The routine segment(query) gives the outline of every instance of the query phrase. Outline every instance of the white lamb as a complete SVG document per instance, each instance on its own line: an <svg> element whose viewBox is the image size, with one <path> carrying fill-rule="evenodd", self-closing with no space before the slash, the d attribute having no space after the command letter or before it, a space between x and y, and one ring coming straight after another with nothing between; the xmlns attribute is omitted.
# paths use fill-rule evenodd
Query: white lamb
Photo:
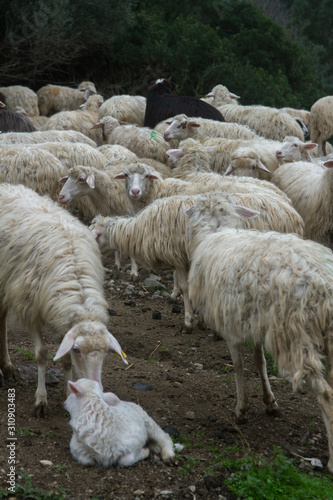
<svg viewBox="0 0 333 500"><path fill-rule="evenodd" d="M295 208L302 217L305 223L304 236L331 248L333 248L333 200L332 196L333 190L333 160L329 160L322 165L306 162L298 162L282 164L272 177L272 182L287 194L291 200Z"/></svg>
<svg viewBox="0 0 333 500"><path fill-rule="evenodd" d="M200 196L211 200L211 209L217 229L220 221L221 208L231 199L242 205L247 205L263 215L259 218L244 222L239 219L240 227L254 227L261 230L274 230L284 232L293 232L303 235L303 221L291 204L279 196L265 192L261 192L258 185L255 194L238 193L236 188L232 196L210 190L210 194L193 196L172 196L168 198L159 199L151 203L134 217L96 217L90 228L97 240L103 255L108 255L109 250L120 251L131 256L138 262L150 269L158 271L162 268L175 270L175 280L183 295L185 314L183 331L191 332L194 322L194 317L192 307L188 297L187 273L190 261L185 238L187 219L184 215L184 210L195 203ZM177 298L177 287L173 292L173 299Z"/></svg>
<svg viewBox="0 0 333 500"><path fill-rule="evenodd" d="M333 387L332 351L333 325L332 317L333 299L333 252L321 245L292 234L281 234L274 232L261 232L230 228L230 213L225 213L226 222L222 222L218 232L210 232L211 215L201 204L188 209L189 251L192 259L189 274L189 295L193 305L202 315L205 323L227 341L233 361L237 392L236 421L244 420L248 407L248 398L244 383L243 361L240 349L245 340L251 341L254 347L254 361L260 374L265 404L268 412L276 412L278 407L267 377L263 347L272 354L281 374L291 380L294 391L306 380L315 393L321 409L328 436L330 458L328 464L329 471L333 474ZM252 217L241 208L234 206L234 216ZM324 375L323 360L327 363L327 380Z"/></svg>
<svg viewBox="0 0 333 500"><path fill-rule="evenodd" d="M10 379L14 378L15 371L10 359L7 344L6 319L7 315L17 319L30 331L34 345L38 368L38 381L35 403L35 416L43 416L47 407L47 396L45 382L45 370L48 354L42 334L42 327L62 340L53 360L63 358L65 386L67 390L67 381L72 379L72 362L78 376L94 379L101 384L101 374L104 357L111 348L124 358L119 344L107 329L108 315L108 304L105 298L103 268L99 249L94 238L88 228L49 199L41 196L24 186L1 183L0 188L0 222L3 229L0 244L1 265L0 270L0 302L1 306L0 325L0 370L5 378Z"/></svg>
<svg viewBox="0 0 333 500"><path fill-rule="evenodd" d="M98 145L102 145L103 141L101 131L93 127L98 119L98 110L103 102L103 98L100 94L95 94L90 96L85 103L81 105L81 109L74 111L65 111L59 112L51 116L45 124L40 127L40 131L59 130L74 130L82 133L92 140Z"/></svg>
<svg viewBox="0 0 333 500"><path fill-rule="evenodd" d="M146 107L146 98L142 96L120 95L115 95L104 101L98 112L99 120L106 116L111 116L121 121L138 125L143 127Z"/></svg>
<svg viewBox="0 0 333 500"><path fill-rule="evenodd" d="M312 151L317 147L317 143L304 142L296 137L288 136L284 138L284 139L278 150L276 152L276 156L280 163L294 162L301 161L305 161L311 162L314 160L310 153Z"/></svg>
<svg viewBox="0 0 333 500"><path fill-rule="evenodd" d="M226 122L234 122L249 126L253 130L259 135L274 140L281 141L286 135L292 135L304 140L304 134L301 127L295 118L289 114L273 107L257 105L238 105L237 100L240 97L232 93L224 85L216 85L208 95L214 95L213 105L218 108L223 115Z"/></svg>
<svg viewBox="0 0 333 500"><path fill-rule="evenodd" d="M111 116L106 116L95 124L95 128L102 128L104 142L111 144L116 144L121 145L129 149L133 152L140 158L148 157L159 161L163 163L167 161L166 151L169 147L168 143L164 140L162 135L156 131L145 127L139 127L135 125L124 124Z"/></svg>
<svg viewBox="0 0 333 500"><path fill-rule="evenodd" d="M333 96L325 96L314 103L311 108L310 113L309 131L310 135L311 141L318 143L318 151L319 155L326 156L327 152L326 143L333 134L333 123L332 119L333 111Z"/></svg>
<svg viewBox="0 0 333 500"><path fill-rule="evenodd" d="M12 132L4 133L0 134L0 146L7 144L35 144L43 142L60 142L64 141L73 142L81 142L89 145L93 147L97 146L95 142L89 138L84 134L80 132L72 130L51 130L49 131L21 132Z"/></svg>
<svg viewBox="0 0 333 500"><path fill-rule="evenodd" d="M104 393L97 382L86 379L80 379L76 383L69 381L70 394L65 403L65 409L71 414L70 426L74 429L70 444L70 449L73 456L80 464L88 466L93 465L100 465L106 467L113 465L128 467L148 457L151 451L160 456L165 463L169 463L173 460L175 455L171 437L160 428L157 424L139 405L132 402L122 401L113 393Z"/></svg>
<svg viewBox="0 0 333 500"><path fill-rule="evenodd" d="M77 89L69 87L57 85L52 85L50 84L42 87L37 91L39 111L41 115L49 116L62 111L71 110L75 110L88 99L89 96L97 93L94 83L87 81L79 84Z"/></svg>

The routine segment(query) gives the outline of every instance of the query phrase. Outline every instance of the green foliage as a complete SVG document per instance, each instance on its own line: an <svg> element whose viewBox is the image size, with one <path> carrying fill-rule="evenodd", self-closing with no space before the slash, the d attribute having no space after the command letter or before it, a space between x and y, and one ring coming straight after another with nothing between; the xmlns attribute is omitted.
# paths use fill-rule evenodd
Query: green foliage
<svg viewBox="0 0 333 500"><path fill-rule="evenodd" d="M27 472L21 469L20 473L25 482L25 485L16 484L15 493L15 499L22 499L26 500L30 499L35 500L63 500L65 497L65 490L62 488L60 488L58 493L52 491L48 492L42 489L33 487L31 482L31 478Z"/></svg>

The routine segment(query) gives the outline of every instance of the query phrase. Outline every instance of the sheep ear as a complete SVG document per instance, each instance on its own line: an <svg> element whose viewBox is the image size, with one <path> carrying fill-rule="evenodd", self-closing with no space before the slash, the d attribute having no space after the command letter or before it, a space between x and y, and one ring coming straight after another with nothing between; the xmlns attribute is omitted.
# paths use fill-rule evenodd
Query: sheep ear
<svg viewBox="0 0 333 500"><path fill-rule="evenodd" d="M177 159L183 157L185 154L183 150L181 149L171 149L166 152L168 156L169 156L174 159Z"/></svg>
<svg viewBox="0 0 333 500"><path fill-rule="evenodd" d="M120 173L113 177L116 179L124 179L126 177L124 172Z"/></svg>
<svg viewBox="0 0 333 500"><path fill-rule="evenodd" d="M268 173L271 173L269 169L267 169L265 165L259 160L258 160L257 164L257 168Z"/></svg>
<svg viewBox="0 0 333 500"><path fill-rule="evenodd" d="M195 122L188 122L188 126L191 127L200 127L200 124L199 124Z"/></svg>
<svg viewBox="0 0 333 500"><path fill-rule="evenodd" d="M240 218L245 219L249 219L254 218L260 215L260 212L257 211L240 205L235 205L235 212Z"/></svg>
<svg viewBox="0 0 333 500"><path fill-rule="evenodd" d="M94 189L95 187L95 178L93 174L89 174L86 180L86 181L88 185L91 189Z"/></svg>
<svg viewBox="0 0 333 500"><path fill-rule="evenodd" d="M97 123L93 126L92 125L91 129L101 128L104 128L104 123L99 122Z"/></svg>
<svg viewBox="0 0 333 500"><path fill-rule="evenodd" d="M209 93L204 96L206 97L214 97L214 92L209 92Z"/></svg>
<svg viewBox="0 0 333 500"><path fill-rule="evenodd" d="M109 348L114 351L118 354L125 364L128 364L127 360L125 358L127 357L125 353L122 350L120 345L114 336L109 332L108 331L109 343Z"/></svg>
<svg viewBox="0 0 333 500"><path fill-rule="evenodd" d="M69 177L70 176L65 176L60 179L59 178L59 182L65 184Z"/></svg>
<svg viewBox="0 0 333 500"><path fill-rule="evenodd" d="M184 213L186 217L191 218L194 214L195 209L194 211L194 209L195 205L193 205L193 206L185 210Z"/></svg>
<svg viewBox="0 0 333 500"><path fill-rule="evenodd" d="M171 125L172 121L169 121L165 122L165 124L170 125Z"/></svg>
<svg viewBox="0 0 333 500"><path fill-rule="evenodd" d="M110 406L115 406L120 403L120 399L113 393L109 392L107 393L103 393L102 398L103 396L104 401Z"/></svg>
<svg viewBox="0 0 333 500"><path fill-rule="evenodd" d="M333 160L328 160L323 163L324 166L329 168L333 168Z"/></svg>
<svg viewBox="0 0 333 500"><path fill-rule="evenodd" d="M68 353L73 346L75 341L74 330L73 328L67 332L62 341L54 358L53 357L53 361L56 361Z"/></svg>
<svg viewBox="0 0 333 500"><path fill-rule="evenodd" d="M216 146L210 146L212 147L207 147L205 148L207 152L211 152L215 150Z"/></svg>
<svg viewBox="0 0 333 500"><path fill-rule="evenodd" d="M68 381L68 385L71 392L77 396L82 393L82 390L77 382Z"/></svg>
<svg viewBox="0 0 333 500"><path fill-rule="evenodd" d="M5 108L6 106L1 100L0 103L0 108Z"/></svg>
<svg viewBox="0 0 333 500"><path fill-rule="evenodd" d="M234 169L231 164L230 164L224 174L226 176L231 174L234 170Z"/></svg>
<svg viewBox="0 0 333 500"><path fill-rule="evenodd" d="M156 174L150 173L148 174L149 178L149 179L153 180L155 179L159 179L159 178Z"/></svg>
<svg viewBox="0 0 333 500"><path fill-rule="evenodd" d="M240 96L236 95L237 94L231 93L229 91L229 97L235 99L240 99Z"/></svg>
<svg viewBox="0 0 333 500"><path fill-rule="evenodd" d="M101 230L96 228L91 230L92 234L96 240L101 234Z"/></svg>
<svg viewBox="0 0 333 500"><path fill-rule="evenodd" d="M309 150L311 150L317 147L319 145L316 143L305 143L304 145L304 149Z"/></svg>

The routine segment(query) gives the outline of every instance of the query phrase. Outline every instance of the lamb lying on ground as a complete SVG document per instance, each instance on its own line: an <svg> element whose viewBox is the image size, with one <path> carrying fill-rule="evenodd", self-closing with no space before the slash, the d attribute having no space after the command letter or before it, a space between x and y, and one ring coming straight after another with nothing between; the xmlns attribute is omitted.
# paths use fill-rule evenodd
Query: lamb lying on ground
<svg viewBox="0 0 333 500"><path fill-rule="evenodd" d="M161 457L164 462L168 463L174 458L173 441L138 404L122 401L113 393L103 393L99 383L88 379L80 379L76 382L68 382L71 393L65 403L65 408L71 415L70 424L74 432L70 444L71 453L76 460L83 465L92 465L96 464L104 466L117 465L128 467L149 456L150 450Z"/></svg>

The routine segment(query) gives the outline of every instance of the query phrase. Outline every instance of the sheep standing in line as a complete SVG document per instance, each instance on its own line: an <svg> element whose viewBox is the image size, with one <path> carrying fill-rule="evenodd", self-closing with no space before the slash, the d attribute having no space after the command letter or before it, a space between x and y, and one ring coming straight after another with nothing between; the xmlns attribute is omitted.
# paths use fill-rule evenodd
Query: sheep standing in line
<svg viewBox="0 0 333 500"><path fill-rule="evenodd" d="M209 95L213 95L214 99L213 103L222 113L226 121L239 123L247 125L259 135L273 140L282 141L285 136L295 136L304 141L304 134L298 122L290 115L276 108L258 105L245 105L247 106L238 105L237 100L240 97L230 92L227 88L222 85L216 85Z"/></svg>
<svg viewBox="0 0 333 500"><path fill-rule="evenodd" d="M56 202L60 191L59 184L59 178L64 176L68 169L52 154L33 145L0 146L0 182L7 182L11 184L21 184L30 188L41 195L47 195Z"/></svg>
<svg viewBox="0 0 333 500"><path fill-rule="evenodd" d="M190 262L185 235L187 219L184 215L184 209L191 207L201 196L211 200L211 210L217 229L220 223L221 209L230 198L241 205L249 206L254 210L262 212L262 217L244 222L239 219L239 226L249 228L253 227L264 231L271 230L303 234L303 221L291 205L282 198L266 192L261 192L258 185L255 194L238 193L236 188L232 195L221 193L217 191L195 196L170 196L169 198L159 199L151 203L134 217L105 217L99 216L94 219L90 228L97 240L103 255L107 255L111 251L119 251L131 256L137 261L149 269L158 271L162 268L174 270L176 284L183 294L185 314L183 331L187 333L191 332L194 322L193 310L188 295L187 275ZM173 292L173 298L176 299L177 287Z"/></svg>
<svg viewBox="0 0 333 500"><path fill-rule="evenodd" d="M143 126L146 106L146 98L142 96L120 95L115 95L105 101L101 106L98 112L99 120L105 116L111 116L121 121L133 124L137 124L139 126Z"/></svg>
<svg viewBox="0 0 333 500"><path fill-rule="evenodd" d="M227 341L233 361L237 392L236 419L240 422L245 419L248 406L248 399L244 381L243 362L240 349L245 340L252 341L254 348L254 360L260 375L266 408L271 414L279 410L267 376L263 348L272 354L281 374L291 380L294 391L306 380L316 395L321 409L328 436L330 458L328 464L329 471L333 474L333 387L332 355L333 321L332 315L333 301L333 255L330 250L319 244L292 234L279 234L275 232L261 232L230 228L230 209L225 209L225 219L216 233L211 231L210 224L216 225L211 217L208 199L186 211L189 218L188 227L188 241L191 264L189 275L189 295L193 305L202 315L205 323ZM234 216L253 217L244 208L234 206ZM324 355L328 366L327 380L325 379L323 361Z"/></svg>
<svg viewBox="0 0 333 500"><path fill-rule="evenodd" d="M39 111L41 115L50 116L58 112L75 110L88 99L89 96L97 93L94 83L87 81L79 84L77 89L64 86L49 84L40 88L37 92Z"/></svg>
<svg viewBox="0 0 333 500"><path fill-rule="evenodd" d="M82 142L89 145L93 147L97 147L96 143L90 139L84 134L80 132L72 130L49 130L51 131L19 132L8 132L0 135L0 146L4 145L15 144L35 144L43 142L60 142L64 141L75 142Z"/></svg>
<svg viewBox="0 0 333 500"><path fill-rule="evenodd" d="M88 98L86 102L82 106L80 110L72 111L65 111L59 112L51 116L47 122L40 128L41 131L54 130L74 130L82 133L92 140L98 145L102 145L103 141L101 132L93 127L98 120L98 116L97 112L100 106L103 102L103 97L98 94L94 94Z"/></svg>
<svg viewBox="0 0 333 500"><path fill-rule="evenodd" d="M123 359L123 355L119 344L106 327L108 320L108 305L104 295L103 270L99 249L89 229L49 199L44 197L21 185L14 186L3 182L0 186L1 225L3 229L0 244L1 265L0 270L1 297L0 334L0 369L6 379L14 377L14 369L9 356L7 345L6 318L9 313L22 322L32 335L38 367L38 384L36 392L35 411L36 416L43 416L47 406L47 396L45 384L45 370L48 354L42 335L42 326L60 336L62 340L54 359L63 358L66 389L68 380L72 379L71 367L73 363L77 376L91 378L101 384L101 373L103 360L109 349L115 350Z"/></svg>
<svg viewBox="0 0 333 500"><path fill-rule="evenodd" d="M324 166L306 162L298 162L282 164L272 177L272 182L288 195L296 209L303 219L305 224L304 236L333 249L333 200L332 196L333 190L333 159L323 163Z"/></svg>
<svg viewBox="0 0 333 500"><path fill-rule="evenodd" d="M0 87L0 92L5 98L5 103L9 110L14 111L17 106L22 107L26 112L28 116L39 116L38 97L36 93L28 87L25 86L15 85L12 86L4 87Z"/></svg>
<svg viewBox="0 0 333 500"><path fill-rule="evenodd" d="M178 96L173 94L171 84L168 80L164 79L158 80L149 88L146 101L146 108L144 120L144 126L153 128L161 121L179 114L184 113L188 116L207 118L219 121L225 121L223 115L216 108L196 97L188 96Z"/></svg>
<svg viewBox="0 0 333 500"><path fill-rule="evenodd" d="M148 157L159 161L163 163L167 161L166 151L169 147L168 143L163 138L157 131L144 127L140 127L133 125L124 124L113 117L106 116L99 121L93 128L102 128L103 132L103 141L109 144L117 144L126 147L140 158Z"/></svg>
<svg viewBox="0 0 333 500"><path fill-rule="evenodd" d="M309 130L311 141L318 143L318 151L319 155L326 156L327 152L326 147L326 143L333 134L333 123L332 119L333 111L333 96L325 96L315 102L312 106L310 110L310 115Z"/></svg>
<svg viewBox="0 0 333 500"><path fill-rule="evenodd" d="M172 439L158 425L138 404L120 400L114 393L104 393L96 381L84 379L79 379L76 383L69 381L70 394L65 403L65 408L71 415L70 425L73 430L70 446L71 453L76 460L83 465L101 465L105 467L116 465L128 467L139 461L148 457L151 451L160 456L165 463L171 462L175 456Z"/></svg>

